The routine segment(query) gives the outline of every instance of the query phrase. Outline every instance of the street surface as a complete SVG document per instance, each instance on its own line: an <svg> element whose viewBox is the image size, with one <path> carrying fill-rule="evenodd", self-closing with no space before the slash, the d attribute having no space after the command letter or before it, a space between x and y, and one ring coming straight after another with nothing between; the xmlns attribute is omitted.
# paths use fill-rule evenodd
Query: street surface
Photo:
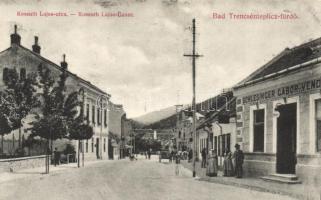
<svg viewBox="0 0 321 200"><path fill-rule="evenodd" d="M207 200L211 199L218 200L228 199L247 200L255 199L266 200L274 199L285 200L292 198L275 194L253 191L241 188L195 180L191 176L191 172L181 167L179 176L175 175L175 164L163 163L158 163L158 159L150 160L145 160L145 158L141 158L136 161L122 160L96 162L80 169L67 167L65 169L57 171L52 171L50 175L44 175L34 172L20 172L28 174L22 178L9 180L0 182L0 199L7 200L100 200Z"/></svg>

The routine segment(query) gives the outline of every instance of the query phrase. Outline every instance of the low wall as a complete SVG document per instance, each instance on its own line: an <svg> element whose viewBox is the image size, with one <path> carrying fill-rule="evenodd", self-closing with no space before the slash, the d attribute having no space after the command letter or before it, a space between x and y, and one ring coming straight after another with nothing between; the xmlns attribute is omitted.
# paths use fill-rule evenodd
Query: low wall
<svg viewBox="0 0 321 200"><path fill-rule="evenodd" d="M257 177L264 176L275 173L275 162L276 164L275 158L276 160L275 154L261 153L244 153L245 157L243 166L244 176L249 177Z"/></svg>
<svg viewBox="0 0 321 200"><path fill-rule="evenodd" d="M3 172L14 172L18 170L32 168L41 167L45 165L45 155L40 155L42 156L23 157L19 158L5 159L0 160L0 173Z"/></svg>

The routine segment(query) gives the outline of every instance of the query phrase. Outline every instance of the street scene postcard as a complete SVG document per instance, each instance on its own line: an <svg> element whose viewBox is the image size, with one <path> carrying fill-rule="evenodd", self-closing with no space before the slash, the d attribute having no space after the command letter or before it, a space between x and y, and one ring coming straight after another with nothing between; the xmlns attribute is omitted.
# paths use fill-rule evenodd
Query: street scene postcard
<svg viewBox="0 0 321 200"><path fill-rule="evenodd" d="M0 0L0 200L238 200L321 200L321 0L95 0Z"/></svg>

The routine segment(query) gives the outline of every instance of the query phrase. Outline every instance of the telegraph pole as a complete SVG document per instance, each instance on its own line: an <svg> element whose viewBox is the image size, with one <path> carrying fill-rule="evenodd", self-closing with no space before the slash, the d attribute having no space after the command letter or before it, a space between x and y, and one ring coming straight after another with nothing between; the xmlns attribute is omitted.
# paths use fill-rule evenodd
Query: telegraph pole
<svg viewBox="0 0 321 200"><path fill-rule="evenodd" d="M192 102L193 120L193 177L197 176L196 175L195 167L196 163L197 152L197 148L196 125L196 87L195 89L196 83L196 66L195 62L196 58L200 57L203 55L196 54L195 50L196 36L195 38L196 33L195 20L194 18L192 21L193 24L192 27L193 45L192 54L184 54L184 56L191 57L192 57L192 69L193 87L193 98Z"/></svg>

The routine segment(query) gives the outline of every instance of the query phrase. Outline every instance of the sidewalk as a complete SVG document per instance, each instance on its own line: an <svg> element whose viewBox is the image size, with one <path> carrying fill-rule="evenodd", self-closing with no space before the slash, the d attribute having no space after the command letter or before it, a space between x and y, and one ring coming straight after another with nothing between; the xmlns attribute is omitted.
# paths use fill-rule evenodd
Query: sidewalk
<svg viewBox="0 0 321 200"><path fill-rule="evenodd" d="M15 172L4 172L0 173L0 184L2 184L2 183L14 180L21 179L32 176L39 176L37 177L47 176L51 174L54 174L54 172L65 170L77 169L78 168L77 163L71 163L67 164L64 164L58 165L55 167L54 165L50 165L49 171L50 173L49 174L45 174L45 166L27 169L20 170ZM85 167L97 163L105 162L109 162L112 160L96 160L94 161L85 161ZM82 166L80 163L80 168L82 168Z"/></svg>
<svg viewBox="0 0 321 200"><path fill-rule="evenodd" d="M246 177L239 179L232 177L224 177L220 170L217 177L210 177L206 176L206 169L200 167L201 162L196 162L196 175L199 181L206 181L221 184L229 185L243 188L257 191L266 192L284 195L290 196L298 199L311 200L321 200L321 192L320 188L316 188L302 184L285 184L265 181L259 178L252 178ZM182 166L191 171L192 171L192 163L188 163L187 161L181 161Z"/></svg>

